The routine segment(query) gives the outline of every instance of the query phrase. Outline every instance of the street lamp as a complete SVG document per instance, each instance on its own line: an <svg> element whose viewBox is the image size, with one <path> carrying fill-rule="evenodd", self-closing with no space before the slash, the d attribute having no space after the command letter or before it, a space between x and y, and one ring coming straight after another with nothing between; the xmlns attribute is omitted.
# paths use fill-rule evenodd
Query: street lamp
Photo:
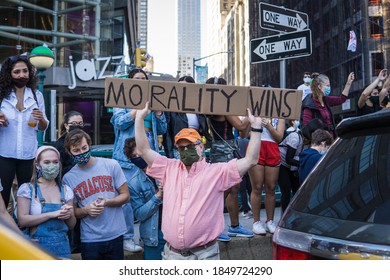
<svg viewBox="0 0 390 280"><path fill-rule="evenodd" d="M229 54L234 52L231 50L228 51L223 51L212 54L204 57L198 58L197 59L193 58L193 76L195 79L195 62L208 58L212 56L214 56L220 54L226 53Z"/></svg>
<svg viewBox="0 0 390 280"><path fill-rule="evenodd" d="M54 55L52 51L45 45L39 46L34 48L31 52L29 59L31 63L38 71L37 75L39 79L38 86L38 90L43 94L45 102L46 108L50 108L48 103L50 100L44 93L44 81L46 77L45 71L53 65L54 59ZM43 132L38 130L38 146L43 146Z"/></svg>

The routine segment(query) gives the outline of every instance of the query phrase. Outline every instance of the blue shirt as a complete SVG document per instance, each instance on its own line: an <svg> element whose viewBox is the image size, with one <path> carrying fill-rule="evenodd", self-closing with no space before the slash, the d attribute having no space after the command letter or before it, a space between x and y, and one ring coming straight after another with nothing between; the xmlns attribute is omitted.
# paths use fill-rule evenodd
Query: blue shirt
<svg viewBox="0 0 390 280"><path fill-rule="evenodd" d="M321 159L322 155L316 150L312 148L308 148L299 154L299 170L298 168L299 176L299 183L302 184L306 178L310 173L319 160Z"/></svg>

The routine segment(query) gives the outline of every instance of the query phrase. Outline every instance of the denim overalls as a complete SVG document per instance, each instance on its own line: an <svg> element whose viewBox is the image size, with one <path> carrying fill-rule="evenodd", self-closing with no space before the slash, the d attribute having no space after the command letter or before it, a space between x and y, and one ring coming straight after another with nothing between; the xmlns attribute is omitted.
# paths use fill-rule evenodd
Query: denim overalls
<svg viewBox="0 0 390 280"><path fill-rule="evenodd" d="M31 239L38 242L38 244L57 257L64 258L71 258L69 241L67 235L68 228L64 220L55 219L51 219L37 226L36 232L31 235ZM60 187L61 203L46 203L44 198L41 192L38 184L34 185L42 208L41 213L45 213L52 212L59 210L65 202L64 193L63 187Z"/></svg>

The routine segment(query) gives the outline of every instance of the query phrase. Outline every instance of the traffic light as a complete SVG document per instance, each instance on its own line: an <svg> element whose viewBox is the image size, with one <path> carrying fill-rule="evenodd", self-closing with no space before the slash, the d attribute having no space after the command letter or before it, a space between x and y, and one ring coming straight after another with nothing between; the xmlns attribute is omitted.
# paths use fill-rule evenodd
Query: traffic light
<svg viewBox="0 0 390 280"><path fill-rule="evenodd" d="M147 58L147 51L143 49L139 48L136 48L135 63L136 66L142 68L146 66Z"/></svg>

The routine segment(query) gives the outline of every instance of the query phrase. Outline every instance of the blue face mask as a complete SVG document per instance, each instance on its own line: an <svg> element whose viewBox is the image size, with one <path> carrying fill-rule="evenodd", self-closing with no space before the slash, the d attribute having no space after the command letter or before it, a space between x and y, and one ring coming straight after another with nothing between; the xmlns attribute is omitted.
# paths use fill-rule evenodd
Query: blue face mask
<svg viewBox="0 0 390 280"><path fill-rule="evenodd" d="M321 150L320 153L321 155L325 155L326 151L327 150Z"/></svg>
<svg viewBox="0 0 390 280"><path fill-rule="evenodd" d="M324 92L325 96L329 96L331 92L331 88L332 87L329 86L325 87Z"/></svg>
<svg viewBox="0 0 390 280"><path fill-rule="evenodd" d="M300 126L300 121L296 121L295 124L297 128Z"/></svg>
<svg viewBox="0 0 390 280"><path fill-rule="evenodd" d="M140 157L133 157L135 158L131 158L130 160L134 165L143 170L144 169L147 167L147 163Z"/></svg>

